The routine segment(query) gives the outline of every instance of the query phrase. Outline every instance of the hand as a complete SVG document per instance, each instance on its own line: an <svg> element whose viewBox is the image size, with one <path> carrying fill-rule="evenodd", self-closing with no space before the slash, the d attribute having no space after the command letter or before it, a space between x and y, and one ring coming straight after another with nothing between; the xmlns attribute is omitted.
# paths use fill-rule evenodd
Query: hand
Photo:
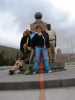
<svg viewBox="0 0 75 100"><path fill-rule="evenodd" d="M31 48L31 47L27 47L27 48L30 52Z"/></svg>
<svg viewBox="0 0 75 100"><path fill-rule="evenodd" d="M26 42L23 47L23 48L27 48L28 46Z"/></svg>
<svg viewBox="0 0 75 100"><path fill-rule="evenodd" d="M43 34L41 32L37 34L40 36Z"/></svg>

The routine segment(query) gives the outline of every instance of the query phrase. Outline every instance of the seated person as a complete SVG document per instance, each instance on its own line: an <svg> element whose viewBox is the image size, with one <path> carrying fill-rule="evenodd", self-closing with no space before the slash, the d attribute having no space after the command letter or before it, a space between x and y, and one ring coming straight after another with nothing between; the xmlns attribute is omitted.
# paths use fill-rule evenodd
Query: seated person
<svg viewBox="0 0 75 100"><path fill-rule="evenodd" d="M30 36L32 32L28 30L26 30L25 32L24 30L23 37L21 39L20 46L20 50L23 57L24 61L25 64L29 64L27 67L26 72L25 70L25 74L29 74L32 73L32 69L34 68L30 67L30 66L32 59L33 55L33 51L31 47L31 36Z"/></svg>
<svg viewBox="0 0 75 100"><path fill-rule="evenodd" d="M12 75L18 70L23 71L24 70L23 67L24 62L20 57L18 58L17 58L15 63L14 66L13 65L9 71L9 74Z"/></svg>

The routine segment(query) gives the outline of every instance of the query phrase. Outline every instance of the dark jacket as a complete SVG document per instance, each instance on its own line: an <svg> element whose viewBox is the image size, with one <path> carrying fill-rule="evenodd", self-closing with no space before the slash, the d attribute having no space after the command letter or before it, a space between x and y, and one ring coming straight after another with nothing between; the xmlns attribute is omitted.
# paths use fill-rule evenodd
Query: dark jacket
<svg viewBox="0 0 75 100"><path fill-rule="evenodd" d="M49 36L46 32L44 33L42 34L44 35L39 36L38 33L33 37L31 43L32 47L40 47L45 48L43 47L49 48L50 47L49 40Z"/></svg>
<svg viewBox="0 0 75 100"><path fill-rule="evenodd" d="M28 37L29 36L25 36L21 38L20 47L20 51L24 53L24 48L23 47L26 42L27 42L27 37L28 39L28 46L30 46L30 36Z"/></svg>

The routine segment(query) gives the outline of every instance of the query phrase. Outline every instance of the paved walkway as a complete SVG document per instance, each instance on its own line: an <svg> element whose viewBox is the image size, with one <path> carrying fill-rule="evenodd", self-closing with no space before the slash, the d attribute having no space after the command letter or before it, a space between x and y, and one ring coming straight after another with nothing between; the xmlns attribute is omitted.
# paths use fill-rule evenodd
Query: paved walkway
<svg viewBox="0 0 75 100"><path fill-rule="evenodd" d="M0 91L0 100L40 100L40 91L38 90L25 90L27 91L23 90L25 91ZM45 92L45 100L75 100L75 87L67 87L69 88L64 88L60 89L62 88L54 89L46 89Z"/></svg>

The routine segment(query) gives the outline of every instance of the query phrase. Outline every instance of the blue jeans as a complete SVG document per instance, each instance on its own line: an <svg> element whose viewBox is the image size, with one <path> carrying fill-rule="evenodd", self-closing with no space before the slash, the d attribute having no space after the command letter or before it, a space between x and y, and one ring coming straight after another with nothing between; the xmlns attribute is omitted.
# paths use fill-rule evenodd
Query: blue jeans
<svg viewBox="0 0 75 100"><path fill-rule="evenodd" d="M35 61L34 68L35 72L39 72L41 60L42 59L40 59L42 55L43 59L45 67L45 71L48 72L49 70L49 63L48 50L47 48L42 48L36 47L35 50Z"/></svg>

